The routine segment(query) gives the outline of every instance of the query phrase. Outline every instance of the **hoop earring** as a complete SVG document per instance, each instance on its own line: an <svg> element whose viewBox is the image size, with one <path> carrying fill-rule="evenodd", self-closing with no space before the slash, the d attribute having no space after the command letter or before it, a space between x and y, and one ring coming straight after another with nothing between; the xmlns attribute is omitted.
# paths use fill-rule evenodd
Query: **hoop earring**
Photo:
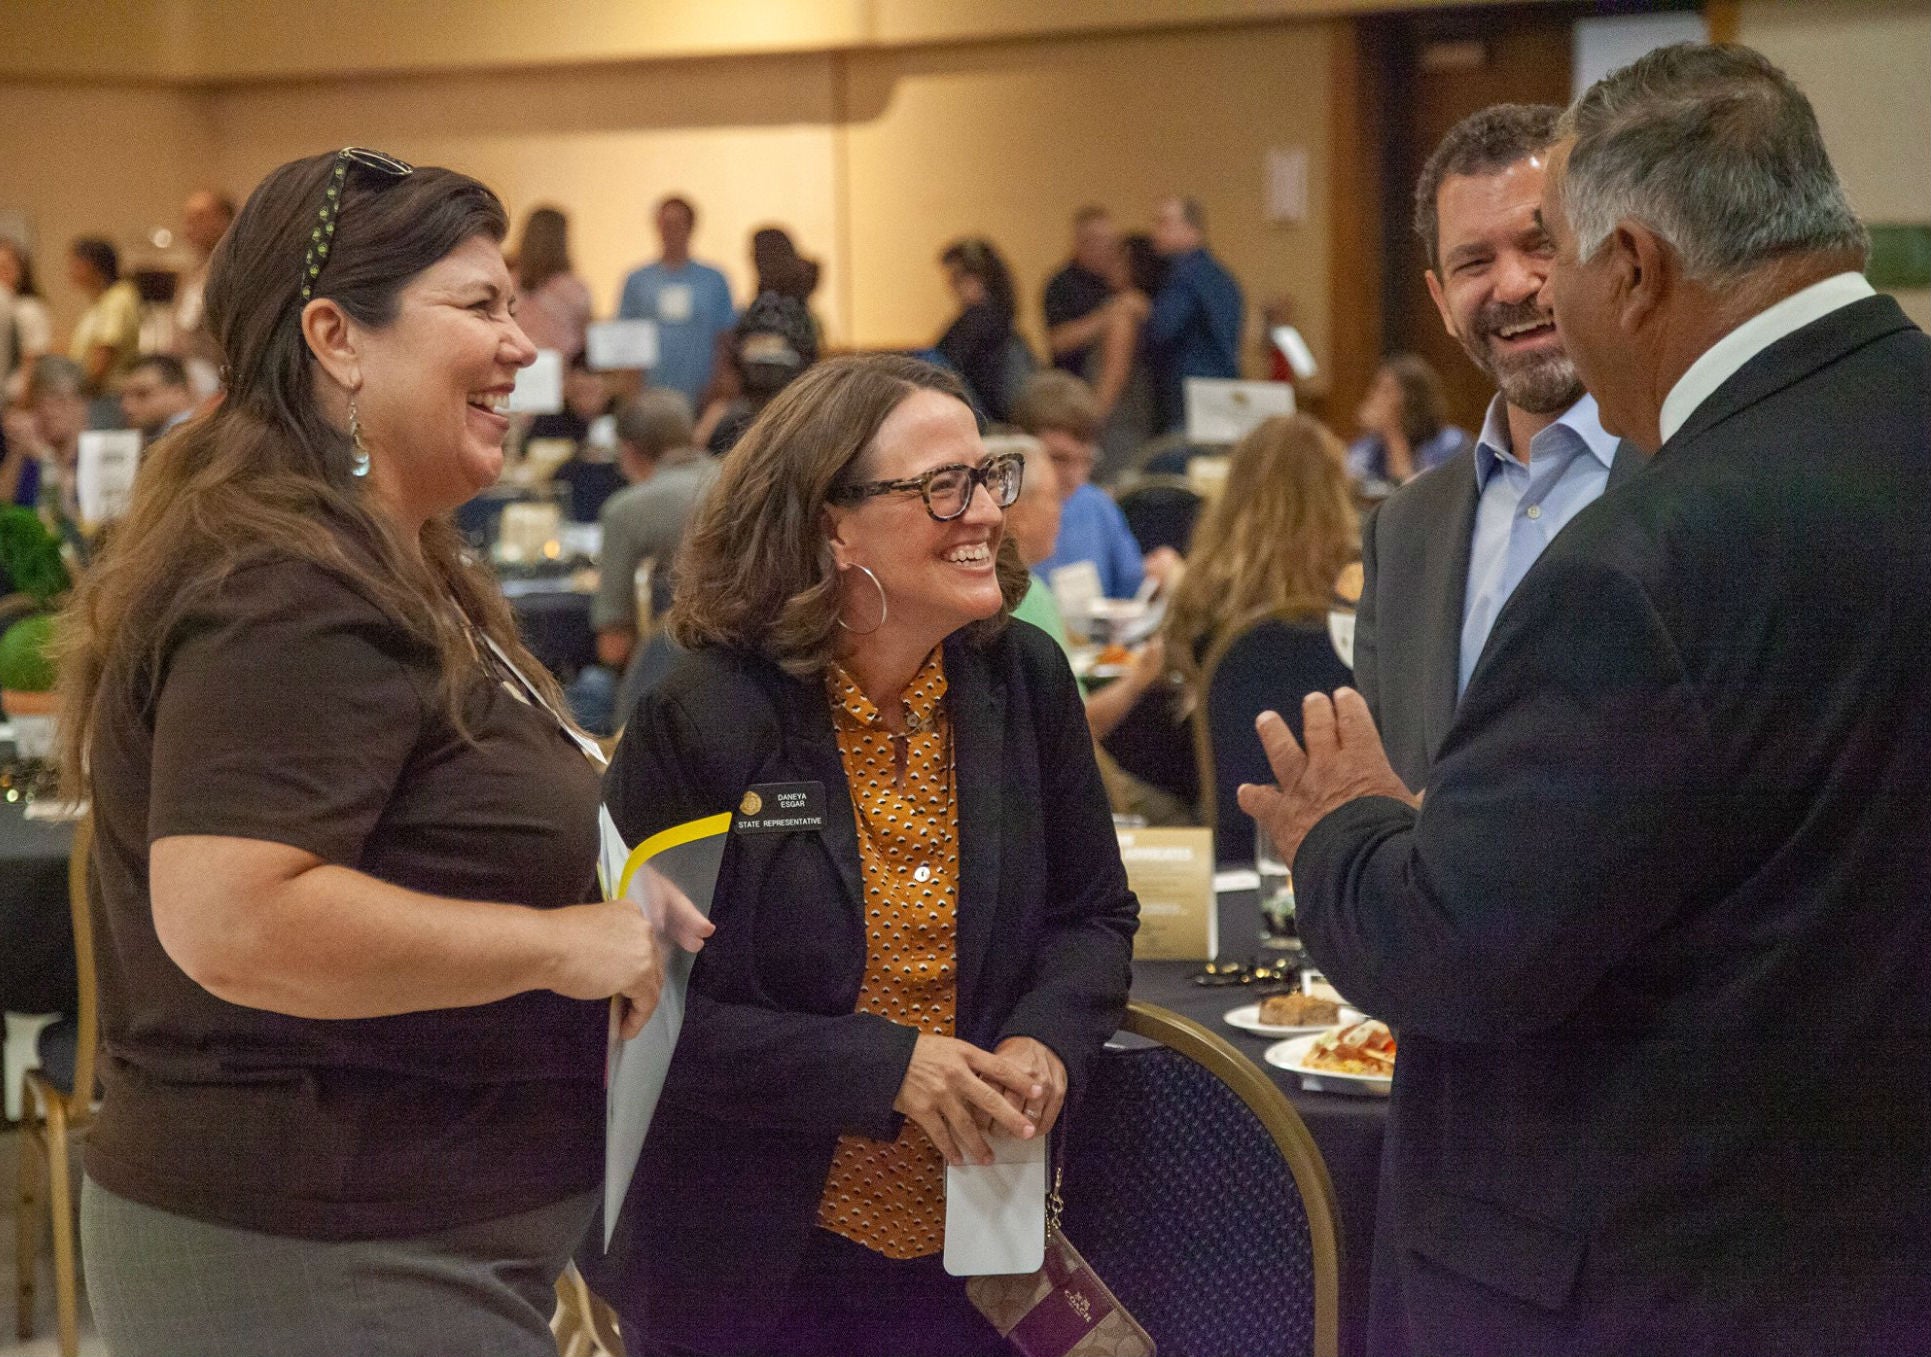
<svg viewBox="0 0 1931 1357"><path fill-rule="evenodd" d="M348 401L349 437L352 447L351 473L356 477L366 477L370 471L371 459L369 450L363 439L357 406L352 395Z"/></svg>
<svg viewBox="0 0 1931 1357"><path fill-rule="evenodd" d="M838 626L855 635L869 635L880 629L885 623L889 614L889 604L885 591L874 573L868 568L862 565L855 565L849 568L857 570L870 580L879 594L880 602L880 617L872 628L861 630L850 627L843 618L842 613L836 618Z"/></svg>

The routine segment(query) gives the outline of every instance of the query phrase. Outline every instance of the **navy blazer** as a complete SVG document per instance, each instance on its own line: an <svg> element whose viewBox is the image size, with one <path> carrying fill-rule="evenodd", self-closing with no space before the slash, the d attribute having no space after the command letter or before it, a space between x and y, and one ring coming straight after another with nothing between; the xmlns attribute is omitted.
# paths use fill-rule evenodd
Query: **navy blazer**
<svg viewBox="0 0 1931 1357"><path fill-rule="evenodd" d="M1716 390L1639 474L1582 511L1549 546L1502 610L1436 761L1422 808L1371 797L1347 803L1314 826L1293 863L1302 937L1341 991L1400 1030L1375 1263L1371 1348L1377 1353L1922 1353L1931 1327L1931 557L1931 342L1884 296L1841 308L1767 348Z"/></svg>
<svg viewBox="0 0 1931 1357"><path fill-rule="evenodd" d="M655 1339L723 1352L756 1345L768 1314L746 1312L744 1297L782 1293L811 1229L838 1137L846 1133L889 1140L903 1123L893 1108L918 1033L879 1016L854 1012L866 963L867 933L854 817L823 681L796 679L758 655L712 647L692 653L639 704L606 778L606 801L627 841L737 806L746 789L769 783L819 783L825 791L823 832L731 834L711 913L717 930L695 962L684 1031L609 1256L583 1259L594 1286ZM989 1050L1008 1036L1034 1036L1056 1052L1074 1084L1124 1015L1138 905L1128 888L1077 685L1058 646L1036 627L1014 621L983 646L954 635L943 652L956 757L961 874L957 914L957 1036Z"/></svg>

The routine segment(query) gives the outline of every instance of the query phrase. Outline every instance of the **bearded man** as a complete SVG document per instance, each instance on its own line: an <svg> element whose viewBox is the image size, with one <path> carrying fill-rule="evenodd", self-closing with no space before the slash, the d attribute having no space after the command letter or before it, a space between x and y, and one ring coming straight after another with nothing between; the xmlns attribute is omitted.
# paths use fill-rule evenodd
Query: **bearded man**
<svg viewBox="0 0 1931 1357"><path fill-rule="evenodd" d="M1425 281L1448 331L1498 387L1477 444L1400 489L1368 518L1363 529L1364 588L1359 605L1354 654L1356 684L1375 716L1393 767L1410 788L1421 789L1500 609L1544 548L1576 513L1641 466L1639 451L1606 432L1538 294L1548 274L1552 248L1536 217L1559 108L1505 103L1476 113L1451 130L1433 153L1418 181L1414 224L1430 259Z"/></svg>

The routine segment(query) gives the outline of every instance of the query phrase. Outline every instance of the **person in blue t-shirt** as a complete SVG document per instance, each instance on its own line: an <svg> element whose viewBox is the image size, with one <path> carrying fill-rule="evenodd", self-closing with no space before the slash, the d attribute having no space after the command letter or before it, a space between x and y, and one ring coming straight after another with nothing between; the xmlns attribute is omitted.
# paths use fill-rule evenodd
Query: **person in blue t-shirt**
<svg viewBox="0 0 1931 1357"><path fill-rule="evenodd" d="M709 384L718 337L730 330L737 317L727 281L717 268L690 259L690 243L696 221L696 209L682 196L666 197L657 208L656 223L664 251L660 260L632 272L625 280L617 310L620 319L647 319L657 322L659 341L659 362L650 372L651 384L678 390L698 409Z"/></svg>

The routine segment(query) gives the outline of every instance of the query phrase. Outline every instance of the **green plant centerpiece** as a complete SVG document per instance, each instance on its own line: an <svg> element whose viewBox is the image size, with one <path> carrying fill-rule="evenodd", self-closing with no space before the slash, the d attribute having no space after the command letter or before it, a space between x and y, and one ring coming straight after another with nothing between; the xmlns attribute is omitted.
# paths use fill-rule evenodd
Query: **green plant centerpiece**
<svg viewBox="0 0 1931 1357"><path fill-rule="evenodd" d="M13 724L17 751L28 759L50 757L54 741L56 667L52 659L57 607L72 583L57 539L34 510L11 506L0 509L0 707Z"/></svg>

